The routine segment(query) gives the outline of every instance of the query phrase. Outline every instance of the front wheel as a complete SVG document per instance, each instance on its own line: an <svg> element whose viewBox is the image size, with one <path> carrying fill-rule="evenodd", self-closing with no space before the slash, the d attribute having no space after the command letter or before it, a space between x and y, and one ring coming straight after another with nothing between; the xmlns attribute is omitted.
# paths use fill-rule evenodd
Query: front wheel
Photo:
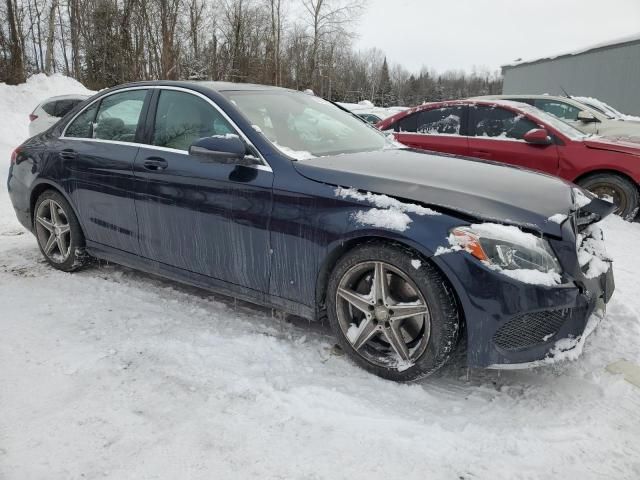
<svg viewBox="0 0 640 480"><path fill-rule="evenodd" d="M332 328L342 349L358 364L372 373L394 381L413 381L433 373L447 361L456 346L459 332L459 313L454 295L447 281L433 265L424 260L419 260L402 247L373 243L349 252L338 261L330 279L327 294L327 313Z"/></svg>
<svg viewBox="0 0 640 480"><path fill-rule="evenodd" d="M638 192L638 187L627 179L618 175L602 173L604 174L597 174L587 177L579 182L579 185L600 198L606 199L612 201L617 207L615 213L627 220L633 220L637 212L639 203Z"/></svg>

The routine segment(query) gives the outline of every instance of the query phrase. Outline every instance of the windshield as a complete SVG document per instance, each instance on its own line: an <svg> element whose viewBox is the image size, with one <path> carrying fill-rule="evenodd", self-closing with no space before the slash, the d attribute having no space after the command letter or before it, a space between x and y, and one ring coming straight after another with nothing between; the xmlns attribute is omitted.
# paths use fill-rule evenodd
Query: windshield
<svg viewBox="0 0 640 480"><path fill-rule="evenodd" d="M614 109L608 105L594 98L586 97L570 97L573 99L589 107L598 111L606 116L611 119L623 119L623 114Z"/></svg>
<svg viewBox="0 0 640 480"><path fill-rule="evenodd" d="M252 123L256 129L265 135L281 151L292 158L301 159L340 154L381 150L387 148L398 148L402 146L395 142L387 139L385 135L353 115L318 97L303 93L271 90L263 91L232 91L222 92Z"/></svg>

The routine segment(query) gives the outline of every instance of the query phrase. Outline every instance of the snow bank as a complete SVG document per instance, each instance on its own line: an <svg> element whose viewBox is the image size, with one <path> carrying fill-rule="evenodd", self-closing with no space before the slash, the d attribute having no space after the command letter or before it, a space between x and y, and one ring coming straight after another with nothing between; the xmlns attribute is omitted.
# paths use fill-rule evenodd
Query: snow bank
<svg viewBox="0 0 640 480"><path fill-rule="evenodd" d="M386 228L391 230L404 231L408 228L412 220L407 213L413 213L421 216L426 215L439 215L439 213L431 209L415 204L405 203L386 195L374 194L370 192L362 193L356 189L352 188L347 189L339 187L335 189L336 196L343 198L349 198L360 201L369 203L377 207L366 211L359 211L354 214L354 220L358 223L364 225L369 225L381 228Z"/></svg>
<svg viewBox="0 0 640 480"><path fill-rule="evenodd" d="M44 74L38 74L29 78L25 84L14 86L0 83L0 112L2 112L2 122L0 122L0 174L4 177L8 170L10 153L16 147L28 138L28 131L29 115L39 103L49 97L70 94L84 94L89 95L96 93L87 89L80 83L74 79L57 74L48 77Z"/></svg>

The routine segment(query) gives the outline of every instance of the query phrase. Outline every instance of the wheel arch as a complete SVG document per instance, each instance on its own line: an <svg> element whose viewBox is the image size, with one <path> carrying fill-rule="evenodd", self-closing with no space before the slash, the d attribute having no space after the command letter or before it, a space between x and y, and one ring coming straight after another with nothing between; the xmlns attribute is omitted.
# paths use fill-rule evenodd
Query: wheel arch
<svg viewBox="0 0 640 480"><path fill-rule="evenodd" d="M63 188L53 182L46 180L42 180L34 185L31 190L29 203L30 223L33 226L35 211L35 204L38 198L47 190L52 190L62 195L69 204L75 215L82 231L83 237L85 234L85 230L76 208L71 200Z"/></svg>
<svg viewBox="0 0 640 480"><path fill-rule="evenodd" d="M405 238L389 237L382 235L373 233L351 238L332 248L325 258L317 275L316 288L316 308L319 317L323 317L326 306L326 295L331 273L339 259L350 251L361 246L372 243L381 243L402 248L415 255L421 260L427 261L438 270L448 283L455 298L458 307L460 318L460 326L464 332L466 328L466 319L464 303L461 299L459 288L459 283L450 277L449 273L445 270L439 262L433 261L433 254L420 247L420 246Z"/></svg>
<svg viewBox="0 0 640 480"><path fill-rule="evenodd" d="M603 168L597 168L583 173L572 181L577 184L581 181L593 176L602 174L618 176L627 180L640 189L637 182L628 172L624 172L619 170Z"/></svg>

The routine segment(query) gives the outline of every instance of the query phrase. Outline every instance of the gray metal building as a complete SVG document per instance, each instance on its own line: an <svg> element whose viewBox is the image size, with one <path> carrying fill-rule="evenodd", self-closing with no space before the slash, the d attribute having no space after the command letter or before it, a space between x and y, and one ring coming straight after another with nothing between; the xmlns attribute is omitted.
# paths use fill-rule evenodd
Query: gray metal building
<svg viewBox="0 0 640 480"><path fill-rule="evenodd" d="M608 43L596 45L579 51L530 61L521 61L501 67L504 78L503 94L546 94L563 95L563 88L570 94L580 96L596 97L622 112L627 114L640 115L640 34Z"/></svg>

